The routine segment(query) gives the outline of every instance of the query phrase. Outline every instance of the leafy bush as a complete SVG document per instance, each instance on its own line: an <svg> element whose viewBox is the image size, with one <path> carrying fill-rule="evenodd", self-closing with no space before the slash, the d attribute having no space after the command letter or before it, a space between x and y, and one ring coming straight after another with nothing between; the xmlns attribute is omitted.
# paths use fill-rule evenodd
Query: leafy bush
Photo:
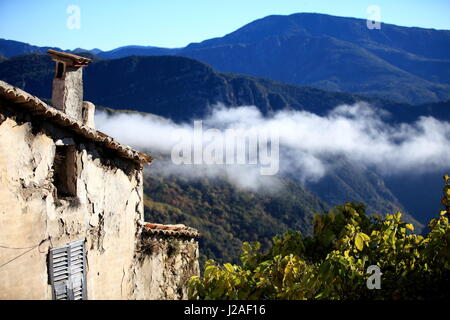
<svg viewBox="0 0 450 320"><path fill-rule="evenodd" d="M441 299L450 297L450 227L448 219L450 203L450 178L445 176L446 182L443 201L447 211L442 211L438 217L430 221L428 233L424 235L415 234L413 225L403 222L401 212L384 216L366 216L364 204L348 202L331 210L326 214L317 214L314 218L314 231L312 236L306 238L298 231L289 231L273 238L272 245L267 253L261 252L259 242L245 242L242 247L241 265L233 265L229 263L219 266L212 260L207 260L203 277L193 277L189 284L189 294L191 299ZM381 289L368 289L367 281L372 274L366 271L372 265L378 266L381 271Z"/></svg>

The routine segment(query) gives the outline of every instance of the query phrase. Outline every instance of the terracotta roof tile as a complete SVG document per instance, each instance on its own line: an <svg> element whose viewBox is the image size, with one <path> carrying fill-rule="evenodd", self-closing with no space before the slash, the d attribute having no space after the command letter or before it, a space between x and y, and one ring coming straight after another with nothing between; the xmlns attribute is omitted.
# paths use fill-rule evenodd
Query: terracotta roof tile
<svg viewBox="0 0 450 320"><path fill-rule="evenodd" d="M132 160L141 164L147 164L151 163L153 159L148 155L137 151L126 145L121 144L113 139L113 138L97 130L91 128L72 118L66 114L48 105L36 97L20 89L0 80L0 98L3 98L13 103L18 107L23 108L33 114L41 116L54 123L60 126L65 127L78 134L92 141L117 152L121 156Z"/></svg>
<svg viewBox="0 0 450 320"><path fill-rule="evenodd" d="M145 223L143 233L150 235L157 235L180 236L184 236L192 238L197 238L201 236L196 229L186 226L182 224L177 224L173 225L169 224L167 225L155 223Z"/></svg>
<svg viewBox="0 0 450 320"><path fill-rule="evenodd" d="M52 56L53 60L62 60L72 66L77 67L85 66L90 63L92 62L92 60L88 58L83 57L68 53L54 50L50 49L48 49L48 53Z"/></svg>

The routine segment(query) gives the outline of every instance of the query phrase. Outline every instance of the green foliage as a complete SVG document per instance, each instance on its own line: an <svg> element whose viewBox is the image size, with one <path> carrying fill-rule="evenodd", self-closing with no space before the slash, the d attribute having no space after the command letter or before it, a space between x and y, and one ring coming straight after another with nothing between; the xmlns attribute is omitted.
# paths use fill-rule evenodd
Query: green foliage
<svg viewBox="0 0 450 320"><path fill-rule="evenodd" d="M251 243L245 242L242 247L241 265L234 265L227 263L222 266L218 265L212 260L207 261L203 277L194 277L190 280L189 293L191 299L429 299L449 297L450 273L450 228L447 211L442 211L439 217L431 220L429 224L429 232L424 235L415 234L413 225L402 221L402 213L389 214L384 217L366 215L364 205L357 203L348 203L330 210L327 214L319 214L314 217L314 235L305 237L298 231L289 231L273 238L272 245L266 253L261 252L258 242ZM375 265L381 269L381 289L368 289L366 283L371 274L367 272L367 267Z"/></svg>
<svg viewBox="0 0 450 320"><path fill-rule="evenodd" d="M450 214L450 176L446 175L444 175L445 184L443 190L444 195L441 201L444 206L445 206L448 213Z"/></svg>

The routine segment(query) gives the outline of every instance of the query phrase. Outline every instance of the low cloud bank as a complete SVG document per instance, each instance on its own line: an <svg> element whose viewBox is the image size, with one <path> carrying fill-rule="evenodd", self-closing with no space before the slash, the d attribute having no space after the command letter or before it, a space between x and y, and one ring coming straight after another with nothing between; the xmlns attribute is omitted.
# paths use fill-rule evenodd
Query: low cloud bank
<svg viewBox="0 0 450 320"><path fill-rule="evenodd" d="M119 114L109 115L103 112L97 112L96 121L98 129L139 150L168 155L176 148L195 151L194 145L204 146L209 144L227 141L225 131L233 130L243 136L250 136L254 135L270 137L275 135L279 140L279 154L272 155L272 163L251 162L251 157L247 155L246 164L204 164L177 165L170 160L162 160L154 164L160 173L183 175L189 178L208 177L227 177L232 182L242 187L254 189L276 181L275 176L261 176L261 167L274 166L276 160L278 174L294 174L304 182L320 180L334 164L333 159L343 157L369 167L375 168L379 173L386 175L405 173L412 174L449 168L450 164L450 123L430 117L420 117L413 123L390 124L384 121L385 111L381 111L364 102L351 105L339 105L323 117L306 111L280 111L266 118L255 106L245 106L230 108L220 105L215 106L209 115L202 120L203 131L216 132L216 136L212 135L206 140L194 132L194 123L176 123L158 118L136 114ZM278 151L274 146L278 140L270 140L269 151ZM240 149L249 147L248 143ZM235 151L239 153L239 145ZM217 155L217 147L214 154Z"/></svg>

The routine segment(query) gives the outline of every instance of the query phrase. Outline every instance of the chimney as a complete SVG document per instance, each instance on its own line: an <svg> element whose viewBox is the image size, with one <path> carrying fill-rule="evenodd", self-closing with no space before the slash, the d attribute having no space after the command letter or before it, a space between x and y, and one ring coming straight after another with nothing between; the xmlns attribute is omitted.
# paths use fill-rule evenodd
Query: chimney
<svg viewBox="0 0 450 320"><path fill-rule="evenodd" d="M83 124L84 124L92 128L95 128L94 116L95 112L95 106L93 103L85 101L83 101L82 108L82 118Z"/></svg>
<svg viewBox="0 0 450 320"><path fill-rule="evenodd" d="M76 120L94 128L94 119L95 106L89 102L83 102L83 83L82 74L83 68L93 61L87 58L64 52L56 51L49 48L48 52L52 59L56 63L52 89L52 101L53 107L65 113L69 116Z"/></svg>

